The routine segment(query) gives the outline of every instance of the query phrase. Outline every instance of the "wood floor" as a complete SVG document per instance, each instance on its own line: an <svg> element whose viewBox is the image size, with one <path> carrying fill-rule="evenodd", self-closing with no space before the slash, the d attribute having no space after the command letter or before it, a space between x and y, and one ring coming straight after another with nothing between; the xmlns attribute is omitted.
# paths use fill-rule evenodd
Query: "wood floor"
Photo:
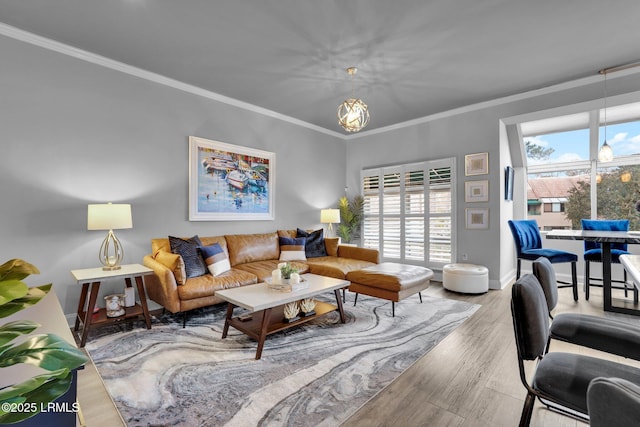
<svg viewBox="0 0 640 427"><path fill-rule="evenodd" d="M343 425L347 427L366 426L517 426L526 392L519 378L510 309L510 287L478 296L461 295L444 290L440 283L432 282L432 286L424 292L429 295L472 302L482 306L474 315L346 421ZM124 425L93 366L89 366L79 374L79 402L87 426L94 427ZM603 316L601 290L593 287L589 302L581 291L579 302L574 303L570 289L561 289L559 303L555 313L573 311ZM587 424L553 412L536 403L532 419L531 426L586 426ZM640 367L640 363L560 342L553 342L551 351L570 351L610 359ZM630 316L606 314L637 325L640 319ZM395 310L402 310L402 303L398 303Z"/></svg>

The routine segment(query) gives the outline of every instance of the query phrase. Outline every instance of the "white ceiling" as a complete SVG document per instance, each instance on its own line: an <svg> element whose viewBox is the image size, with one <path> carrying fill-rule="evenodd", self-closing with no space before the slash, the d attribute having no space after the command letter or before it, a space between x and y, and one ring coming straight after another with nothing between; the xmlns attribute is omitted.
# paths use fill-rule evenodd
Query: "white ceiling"
<svg viewBox="0 0 640 427"><path fill-rule="evenodd" d="M336 120L337 105L351 95L351 83L344 69L354 65L360 69L353 82L356 95L370 106L371 120L366 132L457 108L596 75L599 69L640 60L639 0L393 0L0 0L0 22L9 26L154 73L344 135Z"/></svg>

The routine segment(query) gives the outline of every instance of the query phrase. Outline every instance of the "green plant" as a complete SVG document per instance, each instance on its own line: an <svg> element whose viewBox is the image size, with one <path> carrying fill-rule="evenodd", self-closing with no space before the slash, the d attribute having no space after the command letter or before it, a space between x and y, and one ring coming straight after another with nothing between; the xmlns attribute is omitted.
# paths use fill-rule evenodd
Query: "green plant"
<svg viewBox="0 0 640 427"><path fill-rule="evenodd" d="M337 229L337 233L345 243L350 243L359 233L361 224L363 217L364 197L357 195L351 201L345 196L341 197L338 203L338 207L340 211L340 217L341 221Z"/></svg>
<svg viewBox="0 0 640 427"><path fill-rule="evenodd" d="M281 274L283 279L290 279L291 274L299 272L297 271L299 270L291 265L292 264L287 263L282 267L280 268Z"/></svg>
<svg viewBox="0 0 640 427"><path fill-rule="evenodd" d="M41 325L29 320L20 320L6 323L0 326L0 368L5 368L21 363L30 364L49 372L30 378L23 382L0 389L0 424L16 423L35 415L50 402L54 401L68 390L72 380L72 371L88 361L84 353L55 334L47 334L29 335ZM51 284L30 288L21 280L32 274L39 274L39 270L31 264L19 259L13 259L0 266L0 318L4 318L35 305L51 290ZM12 342L22 336L30 336L21 343Z"/></svg>

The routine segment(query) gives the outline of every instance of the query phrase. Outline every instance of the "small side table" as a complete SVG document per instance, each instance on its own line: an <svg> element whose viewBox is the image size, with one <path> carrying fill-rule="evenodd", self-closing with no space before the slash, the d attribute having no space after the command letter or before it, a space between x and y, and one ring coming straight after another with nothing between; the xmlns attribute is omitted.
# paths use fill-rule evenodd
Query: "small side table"
<svg viewBox="0 0 640 427"><path fill-rule="evenodd" d="M143 276L153 274L153 270L139 264L121 265L121 269L107 271L100 268L81 269L71 271L78 284L82 284L82 288L78 306L74 331L78 332L81 321L83 325L80 346L84 348L88 334L92 326L115 323L125 319L136 318L143 314L147 329L151 329L151 319L148 308L143 280ZM132 287L132 277L136 282L140 303L130 307L125 307L125 314L117 317L107 317L105 307L93 314L101 281L116 278L124 278L127 287ZM88 306L86 299L89 292Z"/></svg>

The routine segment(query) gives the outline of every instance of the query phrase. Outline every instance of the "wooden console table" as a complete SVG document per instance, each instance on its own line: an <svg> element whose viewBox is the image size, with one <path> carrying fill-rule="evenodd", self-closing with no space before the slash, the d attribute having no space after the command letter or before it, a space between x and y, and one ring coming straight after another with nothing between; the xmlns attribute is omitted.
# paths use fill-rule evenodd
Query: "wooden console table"
<svg viewBox="0 0 640 427"><path fill-rule="evenodd" d="M139 264L122 265L121 269L108 271L101 268L95 268L75 270L71 271L78 284L82 284L82 288L78 306L74 331L79 331L80 322L84 324L79 347L84 347L90 329L94 326L119 322L126 319L137 318L142 315L146 323L147 329L151 329L151 322L143 280L143 276L153 274L153 270ZM140 304L125 308L125 314L117 317L106 317L106 308L102 308L95 313L92 311L96 304L99 288L103 280L124 278L127 287L132 287L132 278L135 280L140 300ZM89 294L89 299L87 304L87 294Z"/></svg>

